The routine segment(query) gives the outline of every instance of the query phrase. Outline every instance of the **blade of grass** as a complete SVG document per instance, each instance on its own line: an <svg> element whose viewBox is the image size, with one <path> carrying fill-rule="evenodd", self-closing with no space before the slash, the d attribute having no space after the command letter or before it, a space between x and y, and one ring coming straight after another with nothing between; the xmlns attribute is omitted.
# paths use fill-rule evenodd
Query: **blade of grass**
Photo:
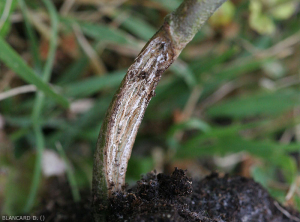
<svg viewBox="0 0 300 222"><path fill-rule="evenodd" d="M40 117L43 106L45 94L41 92L38 92L36 98L33 109L32 118L33 126L36 139L38 155L36 161L35 169L34 174L34 178L32 182L28 200L24 209L25 212L29 212L33 205L39 185L40 181L41 173L41 162L42 154L44 149L44 136L40 124ZM42 75L42 79L45 83L49 81L53 65L57 45L58 23L58 17L55 9L53 5L50 1L42 0L48 10L50 15L51 25L52 28L48 55L47 60ZM43 141L41 144L40 141Z"/></svg>
<svg viewBox="0 0 300 222"><path fill-rule="evenodd" d="M6 1L1 14L2 14L0 18L0 26L2 32L2 29L5 23L8 19L10 10L11 10L13 0L8 0ZM1 4L3 4L2 2Z"/></svg>
<svg viewBox="0 0 300 222"><path fill-rule="evenodd" d="M64 147L69 147L70 145L78 135L81 135L82 131L86 131L89 128L95 126L93 127L98 127L98 131L99 131L102 120L111 100L113 95L111 94L110 94L105 97L103 97L96 102L92 108L77 119L71 126L66 132L66 130L62 131L61 137L59 138L62 142ZM96 142L96 137L94 137L94 142Z"/></svg>
<svg viewBox="0 0 300 222"><path fill-rule="evenodd" d="M15 8L17 1L15 0L7 0L5 1L1 1L0 4L0 35L1 37L5 37L9 31L11 26L11 24L10 17Z"/></svg>
<svg viewBox="0 0 300 222"><path fill-rule="evenodd" d="M201 156L218 155L224 155L230 153L235 153L239 152L244 151L254 156L259 157L279 167L286 172L284 174L287 180L290 182L292 181L297 171L296 163L293 158L285 154L285 150L288 145L278 143L273 141L265 140L251 140L242 138L239 134L238 127L234 126L233 127L221 128L216 128L204 133L199 134L186 142L179 147L176 157L181 159L188 158L196 158ZM244 128L246 126L239 126Z"/></svg>
<svg viewBox="0 0 300 222"><path fill-rule="evenodd" d="M121 23L121 26L125 28L133 33L138 37L142 39L147 41L155 34L157 29L152 26L144 20L137 16L132 15L128 15L128 18Z"/></svg>
<svg viewBox="0 0 300 222"><path fill-rule="evenodd" d="M125 70L121 70L119 71L114 72L107 74L106 74L100 77L91 77L81 81L79 81L65 85L66 94L73 97L84 97L92 95L94 93L98 92L104 88L112 87L116 87L119 85L123 78L126 73L126 71Z"/></svg>
<svg viewBox="0 0 300 222"><path fill-rule="evenodd" d="M4 40L4 39L0 37L0 59L20 77L25 81L36 86L36 87L48 96L55 100L58 103L64 107L67 108L69 107L69 103L67 99L57 93L46 83L38 76L34 73L34 72L24 61Z"/></svg>
<svg viewBox="0 0 300 222"><path fill-rule="evenodd" d="M113 29L103 25L97 24L97 25L90 23L85 23L82 22L77 24L81 25L80 26L84 34L91 38L97 39L98 40L110 42L119 44L124 45L129 45L136 46L136 44L133 40L132 38L128 37L128 34L120 30Z"/></svg>
<svg viewBox="0 0 300 222"><path fill-rule="evenodd" d="M66 166L66 169L67 177L69 181L71 188L72 195L75 202L81 201L79 200L81 199L80 195L76 180L74 174L73 170L72 169L70 161L68 160L66 155L61 144L60 143L56 143L56 147L58 151Z"/></svg>
<svg viewBox="0 0 300 222"><path fill-rule="evenodd" d="M202 96L205 97L207 96L216 90L223 83L227 81L229 81L260 69L262 65L271 60L269 58L263 59L253 59L255 58L248 56L250 57L248 57L244 59L238 59L233 62L230 62L229 64L217 66L217 67L210 70L210 78L206 79L208 75L200 75L199 78L199 82L204 86ZM197 77L197 73L195 73L196 75Z"/></svg>
<svg viewBox="0 0 300 222"><path fill-rule="evenodd" d="M42 158L44 147L44 137L42 133L42 130L40 126L35 126L33 127L36 140L36 145L37 153L35 165L33 175L34 175L30 189L29 195L23 211L26 212L26 213L30 211L34 203L35 198L38 190L38 187L40 183L41 168L42 162Z"/></svg>
<svg viewBox="0 0 300 222"><path fill-rule="evenodd" d="M88 22L82 22L74 18L60 17L60 21L71 28L74 23L78 24L83 33L87 36L93 39L112 43L122 45L126 45L137 46L137 44L134 38L125 32L121 30L112 28L101 24L95 24Z"/></svg>
<svg viewBox="0 0 300 222"><path fill-rule="evenodd" d="M88 67L89 61L88 59L84 54L79 60L73 63L67 68L65 72L63 72L61 76L58 78L57 83L58 84L63 85L76 80L79 79L80 76L84 74L84 70Z"/></svg>
<svg viewBox="0 0 300 222"><path fill-rule="evenodd" d="M52 3L48 1L43 0L44 3L49 11L50 16L51 20L51 28L52 28L50 41L49 46L49 50L46 63L42 74L42 79L44 82L48 82L50 78L53 66L53 62L54 62L57 45L58 37L57 38L58 32L58 20L59 22L58 16L54 7ZM37 95L32 114L33 124L38 124L37 122L40 116L42 109L44 101L45 94L41 92L40 91Z"/></svg>
<svg viewBox="0 0 300 222"><path fill-rule="evenodd" d="M169 11L173 11L174 10L179 6L181 2L178 0L153 0L151 1L157 2L163 6L163 7Z"/></svg>
<svg viewBox="0 0 300 222"><path fill-rule="evenodd" d="M30 128L32 125L32 121L30 118L30 116L15 116L5 115L5 120L12 126L14 126L20 128ZM48 118L43 118L43 120L39 123L42 125L46 127L61 129L65 130L68 127L72 127L70 126L69 126L67 121L64 119L52 117Z"/></svg>
<svg viewBox="0 0 300 222"><path fill-rule="evenodd" d="M237 118L243 118L253 116L257 116L261 115L272 116L278 115L291 109L296 105L300 105L300 100L299 98L300 94L298 91L290 89L284 89L279 91L271 92L267 92L263 91L250 95L234 97L223 102L215 105L208 109L207 114L214 117L219 116L225 116Z"/></svg>
<svg viewBox="0 0 300 222"><path fill-rule="evenodd" d="M42 63L40 58L40 54L38 48L38 44L37 46L38 41L33 29L29 21L28 14L28 12L26 4L24 1L25 0L20 0L19 2L22 13L23 16L27 34L30 42L30 48L34 63L36 72L40 73L42 69Z"/></svg>
<svg viewBox="0 0 300 222"><path fill-rule="evenodd" d="M221 55L215 56L217 55L207 56L206 54L205 58L196 59L196 60L190 63L189 68L198 75L204 72L208 72L219 65L224 63L227 60L231 58L236 54L237 54L238 50L236 47L233 47L229 49Z"/></svg>
<svg viewBox="0 0 300 222"><path fill-rule="evenodd" d="M179 60L178 60L174 62L170 68L170 69L173 73L181 78L183 78L187 85L191 88L192 88L197 84L197 80L196 79L193 71L183 62Z"/></svg>

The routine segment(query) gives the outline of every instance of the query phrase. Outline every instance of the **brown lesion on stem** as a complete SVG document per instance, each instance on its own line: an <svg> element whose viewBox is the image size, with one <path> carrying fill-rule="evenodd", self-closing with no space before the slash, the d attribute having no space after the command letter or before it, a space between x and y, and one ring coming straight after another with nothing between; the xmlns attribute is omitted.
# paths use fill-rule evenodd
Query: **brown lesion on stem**
<svg viewBox="0 0 300 222"><path fill-rule="evenodd" d="M138 129L143 118L146 109L151 99L155 94L155 89L160 79L163 72L173 63L187 43L191 40L204 23L225 0L185 0L177 10L169 15L160 29L147 43L129 69L122 82L109 107L102 125L98 140L94 159L93 180L93 199L94 217L96 221L105 221L105 217L104 213L107 205L108 198L115 192L122 191L125 184L125 176L128 162Z"/></svg>
<svg viewBox="0 0 300 222"><path fill-rule="evenodd" d="M93 186L94 204L100 198L102 203L109 196L114 192L121 191L125 183L125 176L128 162L138 129L144 115L146 109L151 99L155 94L155 89L161 77L161 74L171 65L178 55L178 51L175 47L170 35L169 26L166 21L161 28L151 39L138 56L130 67L111 103L106 115L98 140L97 149L95 155L94 165Z"/></svg>

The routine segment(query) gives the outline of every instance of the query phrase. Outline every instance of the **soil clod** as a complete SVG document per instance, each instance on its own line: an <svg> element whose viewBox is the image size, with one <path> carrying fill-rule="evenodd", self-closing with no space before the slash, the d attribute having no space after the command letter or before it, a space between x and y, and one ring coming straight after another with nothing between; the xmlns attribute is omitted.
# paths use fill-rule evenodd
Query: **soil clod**
<svg viewBox="0 0 300 222"><path fill-rule="evenodd" d="M232 177L228 176L220 177L216 172L200 181L193 181L186 176L186 171L176 169L171 175L157 174L154 172L149 173L137 182L136 186L126 192L121 192L115 193L109 201L107 221L149 222L153 221L176 222L198 221L199 222L296 222L300 216L298 212L280 206L268 193L262 186L252 180L238 176ZM61 195L59 201L52 205L51 209L47 208L39 213L52 218L48 221L78 221L74 218L80 218L80 221L91 221L91 206L87 198L81 202L75 204L71 201L61 201Z"/></svg>

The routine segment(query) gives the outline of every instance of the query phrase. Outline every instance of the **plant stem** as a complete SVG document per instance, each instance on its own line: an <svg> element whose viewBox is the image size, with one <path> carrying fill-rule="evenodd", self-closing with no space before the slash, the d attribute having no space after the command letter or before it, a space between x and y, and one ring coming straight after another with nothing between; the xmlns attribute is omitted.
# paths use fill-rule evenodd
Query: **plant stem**
<svg viewBox="0 0 300 222"><path fill-rule="evenodd" d="M29 195L26 204L24 208L24 212L29 212L33 206L36 195L39 185L41 176L41 172L42 156L44 149L44 136L42 130L40 118L44 102L45 95L41 92L37 92L36 98L34 103L32 115L32 120L34 132L36 139L37 154L34 173ZM49 11L50 15L52 31L49 49L50 48L47 58L47 61L43 70L42 79L44 82L48 82L50 78L52 70L57 46L58 18L56 11L53 4L49 1L43 0L43 2Z"/></svg>
<svg viewBox="0 0 300 222"><path fill-rule="evenodd" d="M167 16L164 23L160 29L148 42L130 67L108 109L98 139L97 146L94 158L93 181L93 197L94 217L96 221L103 221L108 198L115 192L122 191L125 184L125 176L128 162L138 129L150 100L155 94L155 89L162 74L174 61L188 42L191 41L194 36L212 14L225 0L185 0L178 8L177 10Z"/></svg>
<svg viewBox="0 0 300 222"><path fill-rule="evenodd" d="M44 141L44 137L40 126L34 126L33 128L36 139L36 143L37 151L35 163L33 176L32 183L30 189L29 195L26 202L24 209L24 212L27 213L31 210L34 203L40 181L41 172L42 166L42 157L45 143Z"/></svg>

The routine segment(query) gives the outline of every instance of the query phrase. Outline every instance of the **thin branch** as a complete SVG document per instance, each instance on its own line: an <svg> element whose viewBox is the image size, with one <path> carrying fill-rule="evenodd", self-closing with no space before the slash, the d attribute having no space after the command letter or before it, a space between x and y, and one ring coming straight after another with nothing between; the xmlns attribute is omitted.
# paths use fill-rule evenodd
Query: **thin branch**
<svg viewBox="0 0 300 222"><path fill-rule="evenodd" d="M64 2L62 6L61 5L60 11L59 11L62 16L66 16L71 9L75 2L75 0L67 0L65 1Z"/></svg>
<svg viewBox="0 0 300 222"><path fill-rule="evenodd" d="M8 71L2 74L2 78L0 78L0 92L4 91L6 87L10 85L11 82L15 76L14 72L11 70L6 70Z"/></svg>
<svg viewBox="0 0 300 222"><path fill-rule="evenodd" d="M181 114L180 118L180 122L182 122L186 121L190 119L196 107L198 101L202 93L202 90L198 85L194 87L186 103L182 113ZM175 136L177 141L179 141L183 138L184 132L185 131L181 130L177 132ZM169 155L168 160L171 158ZM171 155L172 157L172 154Z"/></svg>
<svg viewBox="0 0 300 222"><path fill-rule="evenodd" d="M284 214L285 216L293 221L300 222L300 218L296 217L292 215L286 210L282 207L281 207L277 201L274 201L274 204L278 210Z"/></svg>
<svg viewBox="0 0 300 222"><path fill-rule="evenodd" d="M76 24L74 24L73 27L74 32L79 43L84 51L90 59L93 67L97 74L102 75L107 72L107 71L102 61L98 55L91 46L88 41L85 37L81 31L79 26Z"/></svg>
<svg viewBox="0 0 300 222"><path fill-rule="evenodd" d="M33 85L24 85L26 86L17 87L13 89L0 93L0 101L17 95L27 93L34 92L36 91L36 87Z"/></svg>
<svg viewBox="0 0 300 222"><path fill-rule="evenodd" d="M261 50L252 45L251 43L243 39L241 41L245 49L251 53L256 57L260 58L264 58L268 57L277 56L277 57L288 50L288 51L293 50L293 45L298 44L300 41L300 32L296 32L296 33L290 36L276 44L267 49L263 50ZM290 54L288 53L284 53L284 56L280 56L281 58L284 57L285 57Z"/></svg>
<svg viewBox="0 0 300 222"><path fill-rule="evenodd" d="M203 110L204 108L208 107L224 98L225 97L234 90L241 86L242 84L241 82L237 82L234 80L231 81L224 84L217 90L211 95L203 101L199 107L199 110Z"/></svg>
<svg viewBox="0 0 300 222"><path fill-rule="evenodd" d="M183 120L184 121L190 119L191 115L192 117L193 112L195 109L198 101L201 95L203 90L198 85L194 87L187 102L185 106L182 114Z"/></svg>

